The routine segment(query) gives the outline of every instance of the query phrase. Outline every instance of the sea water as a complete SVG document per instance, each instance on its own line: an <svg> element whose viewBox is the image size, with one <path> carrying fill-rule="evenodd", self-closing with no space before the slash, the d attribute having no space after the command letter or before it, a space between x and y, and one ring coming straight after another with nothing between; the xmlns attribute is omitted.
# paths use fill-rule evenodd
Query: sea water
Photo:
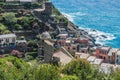
<svg viewBox="0 0 120 80"><path fill-rule="evenodd" d="M106 46L111 46L115 48L120 48L120 0L51 0L57 9L71 21L75 24L79 26L79 28L85 29L89 34L96 38L96 43L99 43Z"/></svg>

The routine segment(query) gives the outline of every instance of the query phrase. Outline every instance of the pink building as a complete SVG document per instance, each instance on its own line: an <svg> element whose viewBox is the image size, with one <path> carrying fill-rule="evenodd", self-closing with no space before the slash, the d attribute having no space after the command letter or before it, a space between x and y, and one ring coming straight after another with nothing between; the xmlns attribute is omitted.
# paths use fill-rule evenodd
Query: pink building
<svg viewBox="0 0 120 80"><path fill-rule="evenodd" d="M102 48L97 48L96 51L95 56L98 58L103 59L103 62L110 63L115 63L115 55L118 50L119 49L108 47L100 47Z"/></svg>
<svg viewBox="0 0 120 80"><path fill-rule="evenodd" d="M98 58L103 59L103 62L108 62L109 58L108 59L108 54L111 48L112 47L100 47L102 48L98 48L97 47L95 56Z"/></svg>

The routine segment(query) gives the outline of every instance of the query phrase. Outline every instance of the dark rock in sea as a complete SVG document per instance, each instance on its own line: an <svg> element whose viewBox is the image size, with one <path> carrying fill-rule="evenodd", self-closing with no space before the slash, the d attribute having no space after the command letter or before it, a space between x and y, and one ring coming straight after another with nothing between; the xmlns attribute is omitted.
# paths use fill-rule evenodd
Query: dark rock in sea
<svg viewBox="0 0 120 80"><path fill-rule="evenodd" d="M96 32L97 31L93 29L92 31Z"/></svg>
<svg viewBox="0 0 120 80"><path fill-rule="evenodd" d="M106 38L108 37L104 35L100 35L104 38Z"/></svg>
<svg viewBox="0 0 120 80"><path fill-rule="evenodd" d="M100 44L95 44L95 46L100 47L102 45Z"/></svg>

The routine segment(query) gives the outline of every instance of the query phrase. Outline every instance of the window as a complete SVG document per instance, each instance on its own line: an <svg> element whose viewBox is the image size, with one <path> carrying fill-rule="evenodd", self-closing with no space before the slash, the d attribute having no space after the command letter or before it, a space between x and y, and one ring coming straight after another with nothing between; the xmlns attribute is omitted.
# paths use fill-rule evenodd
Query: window
<svg viewBox="0 0 120 80"><path fill-rule="evenodd" d="M0 39L0 44L2 41L2 39Z"/></svg>
<svg viewBox="0 0 120 80"><path fill-rule="evenodd" d="M68 51L70 48L71 47L68 47Z"/></svg>
<svg viewBox="0 0 120 80"><path fill-rule="evenodd" d="M117 54L117 59L119 57Z"/></svg>
<svg viewBox="0 0 120 80"><path fill-rule="evenodd" d="M76 50L75 46L74 48L73 46L73 50Z"/></svg>
<svg viewBox="0 0 120 80"><path fill-rule="evenodd" d="M102 59L102 56L99 56L100 59Z"/></svg>
<svg viewBox="0 0 120 80"><path fill-rule="evenodd" d="M102 58L105 60L105 57Z"/></svg>
<svg viewBox="0 0 120 80"><path fill-rule="evenodd" d="M10 39L6 38L6 42L9 42L9 40Z"/></svg>
<svg viewBox="0 0 120 80"><path fill-rule="evenodd" d="M15 42L15 38L12 38L12 42L14 43Z"/></svg>
<svg viewBox="0 0 120 80"><path fill-rule="evenodd" d="M108 56L109 60L111 59L110 55L109 58Z"/></svg>
<svg viewBox="0 0 120 80"><path fill-rule="evenodd" d="M112 53L112 55L115 55L115 53Z"/></svg>
<svg viewBox="0 0 120 80"><path fill-rule="evenodd" d="M0 48L2 45L3 44L0 44Z"/></svg>

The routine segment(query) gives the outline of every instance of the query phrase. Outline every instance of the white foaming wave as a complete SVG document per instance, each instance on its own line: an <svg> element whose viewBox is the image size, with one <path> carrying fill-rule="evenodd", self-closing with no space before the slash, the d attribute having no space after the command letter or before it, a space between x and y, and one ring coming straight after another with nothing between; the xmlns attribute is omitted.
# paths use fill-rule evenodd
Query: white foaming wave
<svg viewBox="0 0 120 80"><path fill-rule="evenodd" d="M115 36L109 33L105 33L101 31L95 30L89 28L85 28L82 26L80 26L79 29L82 29L86 31L87 33L88 31L88 34L92 36L94 39L95 37L96 42L94 43L98 44L105 45L107 41L108 41L112 40L116 38ZM72 22L74 22L74 18L78 16L82 16L87 15L80 12L74 13L63 13L62 11L62 14Z"/></svg>
<svg viewBox="0 0 120 80"><path fill-rule="evenodd" d="M74 18L78 17L79 16L83 16L87 14L79 12L69 13L65 13L63 12L61 13L71 21L74 22Z"/></svg>
<svg viewBox="0 0 120 80"><path fill-rule="evenodd" d="M68 17L68 21L69 19L72 23L74 21L74 17L76 16L73 16L67 13L63 13L62 11L62 13L67 19Z"/></svg>
<svg viewBox="0 0 120 80"><path fill-rule="evenodd" d="M72 15L76 17L81 16L87 15L84 13L80 12L76 12L74 13L69 13Z"/></svg>
<svg viewBox="0 0 120 80"><path fill-rule="evenodd" d="M88 31L88 34L92 36L94 39L95 37L96 42L94 43L98 44L105 45L107 41L108 41L112 40L116 38L115 36L109 33L105 33L100 31L91 29L90 28L86 28L84 29L87 33Z"/></svg>

